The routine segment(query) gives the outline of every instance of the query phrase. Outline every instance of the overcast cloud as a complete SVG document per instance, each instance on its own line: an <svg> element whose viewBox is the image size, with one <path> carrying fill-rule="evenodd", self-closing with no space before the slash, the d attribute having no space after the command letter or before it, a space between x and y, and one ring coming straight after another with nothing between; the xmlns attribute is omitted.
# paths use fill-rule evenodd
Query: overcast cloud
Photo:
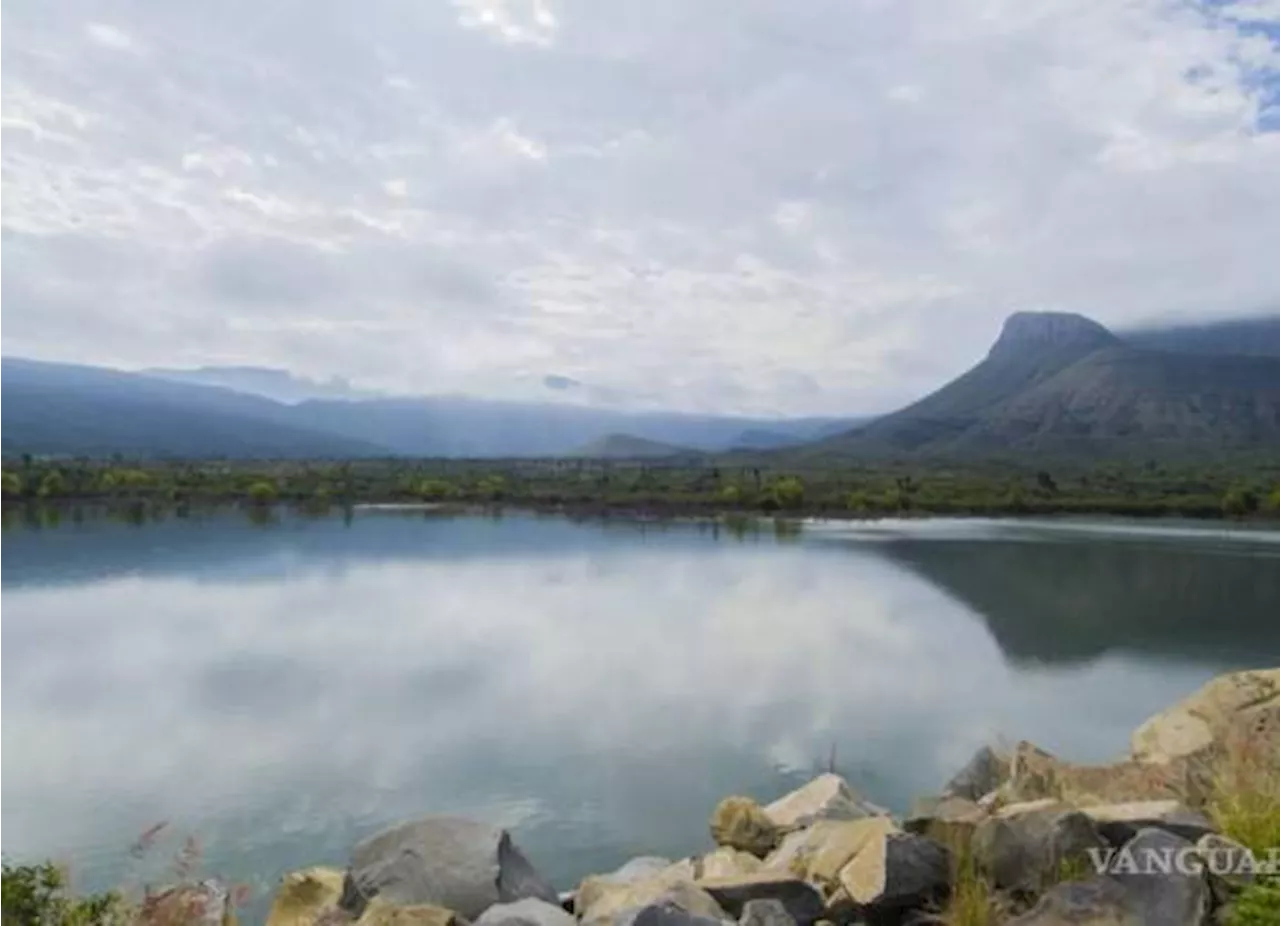
<svg viewBox="0 0 1280 926"><path fill-rule="evenodd" d="M253 362L388 390L555 396L542 383L548 373L660 400L671 408L854 414L891 407L959 372L981 354L1010 310L1047 308L1081 311L1117 328L1158 318L1213 318L1277 310L1280 293L1280 0L1198 3L1169 0L454 0L218 0L8 0L3 29L3 289L4 353L126 366Z"/></svg>

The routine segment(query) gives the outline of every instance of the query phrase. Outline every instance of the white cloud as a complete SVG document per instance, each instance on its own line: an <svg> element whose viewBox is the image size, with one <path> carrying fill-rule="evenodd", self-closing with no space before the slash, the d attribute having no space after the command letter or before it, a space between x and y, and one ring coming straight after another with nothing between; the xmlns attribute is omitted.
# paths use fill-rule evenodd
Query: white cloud
<svg viewBox="0 0 1280 926"><path fill-rule="evenodd" d="M782 7L770 2L503 2L319 7L304 19L253 4L96 4L91 25L71 6L17 0L7 8L3 74L6 351L140 365L228 356L394 389L508 392L565 369L604 389L651 394L671 405L819 413L869 411L907 400L970 365L1012 309L1050 307L1083 311L1114 327L1165 316L1222 316L1280 307L1280 270L1267 245L1280 231L1280 54L1268 0L1199 6L1151 0L820 2ZM240 303L201 269L209 247L238 252L263 240L319 256L332 284L289 303ZM117 50L146 38L147 55L84 55L82 37ZM67 255L118 252L128 255L84 269ZM324 330L350 323L339 345L325 341Z"/></svg>

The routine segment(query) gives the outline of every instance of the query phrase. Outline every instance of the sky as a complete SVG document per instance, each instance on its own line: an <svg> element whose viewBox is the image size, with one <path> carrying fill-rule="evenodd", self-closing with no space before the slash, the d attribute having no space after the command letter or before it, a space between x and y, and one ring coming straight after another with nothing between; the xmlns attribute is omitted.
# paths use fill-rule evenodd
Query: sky
<svg viewBox="0 0 1280 926"><path fill-rule="evenodd" d="M887 410L939 385L983 355L1010 311L1077 310L1117 329L1156 321L1226 318L1280 310L1280 0L793 0L272 0L6 0L3 27L3 353L125 367L259 364L394 392L554 398L545 377L569 377L602 393L669 408L771 414L855 414Z"/></svg>

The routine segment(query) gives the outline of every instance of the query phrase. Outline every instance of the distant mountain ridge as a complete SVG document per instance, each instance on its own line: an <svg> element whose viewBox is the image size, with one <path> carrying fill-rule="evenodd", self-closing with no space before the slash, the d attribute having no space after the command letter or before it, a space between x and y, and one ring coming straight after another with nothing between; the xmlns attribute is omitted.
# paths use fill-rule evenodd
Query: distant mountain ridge
<svg viewBox="0 0 1280 926"><path fill-rule="evenodd" d="M919 401L861 427L810 446L808 453L863 457L987 457L1030 455L1097 457L1137 455L1213 456L1226 452L1280 449L1280 358L1208 352L1154 350L1129 344L1089 318L1067 313L1016 313L1008 318L987 357L964 374Z"/></svg>
<svg viewBox="0 0 1280 926"><path fill-rule="evenodd" d="M699 456L702 452L625 434L610 434L574 451L570 456L593 459L654 459Z"/></svg>
<svg viewBox="0 0 1280 926"><path fill-rule="evenodd" d="M414 457L561 457L613 433L682 448L719 453L731 447L743 432L764 428L798 445L853 422L830 418L774 419L621 410L560 403L520 403L447 396L357 399L308 399L287 404L241 390L140 373L6 357L3 361L3 450L6 455L21 453L95 456L277 458L401 456ZM276 383L280 372L253 369L250 379L260 384L260 372Z"/></svg>

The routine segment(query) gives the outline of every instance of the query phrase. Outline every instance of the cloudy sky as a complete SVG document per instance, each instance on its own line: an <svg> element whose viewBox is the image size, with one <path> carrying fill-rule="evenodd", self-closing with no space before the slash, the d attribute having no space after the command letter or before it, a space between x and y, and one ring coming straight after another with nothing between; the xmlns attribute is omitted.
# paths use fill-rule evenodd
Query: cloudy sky
<svg viewBox="0 0 1280 926"><path fill-rule="evenodd" d="M1280 0L1197 3L1190 0L374 0L59 0L6 0L3 33L3 352L123 366L241 363L286 366L306 376L342 375L367 388L530 396L551 373L678 407L761 412L848 413L886 409L953 375L982 353L1012 309L1076 309L1118 328L1159 318L1213 318L1277 310L1280 286Z"/></svg>

